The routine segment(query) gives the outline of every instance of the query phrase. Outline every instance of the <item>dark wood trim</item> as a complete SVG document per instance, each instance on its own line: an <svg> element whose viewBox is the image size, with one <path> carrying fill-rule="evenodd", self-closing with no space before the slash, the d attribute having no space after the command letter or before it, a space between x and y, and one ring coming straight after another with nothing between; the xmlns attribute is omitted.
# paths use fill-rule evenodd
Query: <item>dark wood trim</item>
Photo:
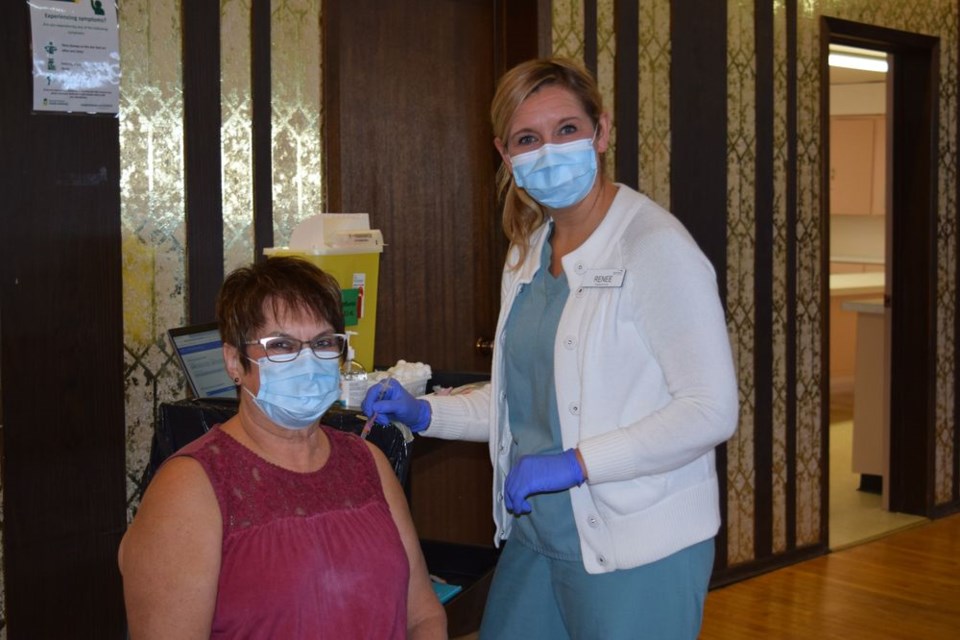
<svg viewBox="0 0 960 640"><path fill-rule="evenodd" d="M596 77L597 73L598 49L597 28L597 0L584 0L583 4L584 18L584 64L589 71Z"/></svg>
<svg viewBox="0 0 960 640"><path fill-rule="evenodd" d="M549 57L552 53L552 0L537 0L538 8L538 19L537 23L538 35L537 39L538 43L538 56L543 57Z"/></svg>
<svg viewBox="0 0 960 640"><path fill-rule="evenodd" d="M831 302L829 285L830 263L830 134L830 74L828 60L831 35L828 29L821 27L819 44L820 116L820 188L818 207L820 213L817 226L820 237L820 280L819 284L821 316L820 322L821 338L820 369L820 459L819 464L821 473L820 492L820 540L829 541L829 509L830 463L829 459L830 435L830 308Z"/></svg>
<svg viewBox="0 0 960 640"><path fill-rule="evenodd" d="M937 170L939 90L939 38L824 17L820 23L830 42L873 48L893 54L891 75L894 97L892 155L893 161L892 230L893 264L891 314L892 334L890 384L893 391L890 395L890 462L889 497L891 510L929 516L934 508L935 459L936 326L937 254Z"/></svg>
<svg viewBox="0 0 960 640"><path fill-rule="evenodd" d="M954 350L953 354L954 370L953 387L954 391L953 422L952 491L952 503L960 506L960 373L957 369L957 363L960 363L960 313L960 287L956 287L954 295ZM954 242L954 253L955 257L954 266L955 273L960 273L960 234L955 233ZM960 179L955 184L955 202L960 203ZM957 104L953 115L955 122L960 122L960 104ZM954 149L960 149L960 129L957 129L956 137L954 141ZM956 21L954 25L955 33L960 33L960 12L958 12ZM954 64L960 64L960 49L955 54L957 59Z"/></svg>
<svg viewBox="0 0 960 640"><path fill-rule="evenodd" d="M639 97L638 92L639 65L637 52L639 47L639 9L637 3L629 0L616 0L614 8L614 28L617 35L617 52L615 64L615 83L616 89L613 119L617 130L617 141L615 153L616 180L635 189L639 189L639 138L638 127Z"/></svg>
<svg viewBox="0 0 960 640"><path fill-rule="evenodd" d="M324 118L322 134L326 210L331 211L340 211L342 200L341 175L339 163L333 160L341 157L340 142L340 36L340 0L322 0L322 53L323 57L322 96Z"/></svg>
<svg viewBox="0 0 960 640"><path fill-rule="evenodd" d="M543 0L494 0L494 81L498 82L501 75L521 62L539 57L543 43L543 34L538 32L537 37L531 37L529 31L531 25L537 25L540 30L544 29ZM548 12L546 26L549 31L550 16ZM500 156L494 153L498 165ZM549 44L549 32L547 32L547 41Z"/></svg>
<svg viewBox="0 0 960 640"><path fill-rule="evenodd" d="M784 553L713 572L710 584L710 590L719 588L773 571L807 560L828 554L829 550L825 543L792 549Z"/></svg>
<svg viewBox="0 0 960 640"><path fill-rule="evenodd" d="M671 210L687 228L714 266L721 300L726 304L727 170L727 95L726 75L727 17L726 2L701 3L695 0L674 0L671 4L671 26L672 60L670 82L671 155ZM723 444L717 450L717 466L720 483L720 508L724 522L718 534L715 567L722 568L728 563L727 548L726 448Z"/></svg>
<svg viewBox="0 0 960 640"><path fill-rule="evenodd" d="M785 494L787 498L785 519L786 523L786 549L796 548L797 510L797 378L797 269L789 267L797 264L797 247L796 228L798 204L797 185L798 154L797 99L798 74L797 61L797 0L787 0L786 5L786 132L787 148L786 193L786 220L785 257L787 266L786 273L786 342L785 353L786 375L786 397L785 454L787 469Z"/></svg>
<svg viewBox="0 0 960 640"><path fill-rule="evenodd" d="M271 0L253 0L251 7L251 43L252 145L254 260L261 260L264 256L263 249L274 246L273 225L272 140L271 75Z"/></svg>
<svg viewBox="0 0 960 640"><path fill-rule="evenodd" d="M670 114L672 134L671 183L671 210L687 227L715 268L721 297L726 297L727 175L726 4L721 2L702 3L697 0L673 0L671 7L671 23L672 61L670 83Z"/></svg>
<svg viewBox="0 0 960 640"><path fill-rule="evenodd" d="M933 509L932 518L937 519L960 513L960 502L956 501L946 504L938 505Z"/></svg>
<svg viewBox="0 0 960 640"><path fill-rule="evenodd" d="M183 69L184 137L184 180L186 219L187 271L187 305L189 321L194 323L214 320L215 304L224 273L221 159L220 50L220 23L219 2L212 0L194 0L181 8Z"/></svg>
<svg viewBox="0 0 960 640"><path fill-rule="evenodd" d="M756 53L755 123L756 131L755 220L754 292L754 377L755 383L754 458L755 488L754 499L754 545L756 558L772 554L773 462L773 272L774 223L773 218L774 197L773 172L774 81L773 60L774 56L773 5L767 0L755 0L754 30Z"/></svg>

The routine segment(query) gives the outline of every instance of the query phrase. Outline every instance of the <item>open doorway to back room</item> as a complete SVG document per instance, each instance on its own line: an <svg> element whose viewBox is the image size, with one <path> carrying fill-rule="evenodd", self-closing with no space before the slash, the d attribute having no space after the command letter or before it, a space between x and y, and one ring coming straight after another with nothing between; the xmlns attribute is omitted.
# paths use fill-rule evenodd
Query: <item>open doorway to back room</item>
<svg viewBox="0 0 960 640"><path fill-rule="evenodd" d="M925 519L889 511L889 398L890 334L888 327L890 312L887 272L891 262L887 247L892 246L890 156L894 107L888 83L889 55L883 51L833 44L829 48L829 276L830 280L829 453L829 546L836 549L869 540Z"/></svg>

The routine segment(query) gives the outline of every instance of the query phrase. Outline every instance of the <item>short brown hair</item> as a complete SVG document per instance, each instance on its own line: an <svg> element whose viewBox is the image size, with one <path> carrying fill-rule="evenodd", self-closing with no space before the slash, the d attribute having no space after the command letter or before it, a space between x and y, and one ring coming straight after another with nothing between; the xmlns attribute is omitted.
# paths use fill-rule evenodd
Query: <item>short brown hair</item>
<svg viewBox="0 0 960 640"><path fill-rule="evenodd" d="M222 340L238 349L242 365L246 371L250 365L246 357L246 342L257 337L254 332L263 327L266 321L264 310L267 300L272 306L274 317L279 317L281 311L296 311L331 324L336 333L344 332L344 320L340 287L336 279L307 260L279 255L248 266L239 268L230 273L221 287L216 306L216 316Z"/></svg>

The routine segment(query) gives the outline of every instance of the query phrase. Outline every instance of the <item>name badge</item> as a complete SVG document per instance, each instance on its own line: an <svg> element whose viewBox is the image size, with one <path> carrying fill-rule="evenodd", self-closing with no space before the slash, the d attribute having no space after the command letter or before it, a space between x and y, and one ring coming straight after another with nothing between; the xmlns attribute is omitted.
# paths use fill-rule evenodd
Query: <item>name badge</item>
<svg viewBox="0 0 960 640"><path fill-rule="evenodd" d="M621 287L626 269L620 268L616 269L594 269L586 271L582 286L587 287L612 287L617 288Z"/></svg>

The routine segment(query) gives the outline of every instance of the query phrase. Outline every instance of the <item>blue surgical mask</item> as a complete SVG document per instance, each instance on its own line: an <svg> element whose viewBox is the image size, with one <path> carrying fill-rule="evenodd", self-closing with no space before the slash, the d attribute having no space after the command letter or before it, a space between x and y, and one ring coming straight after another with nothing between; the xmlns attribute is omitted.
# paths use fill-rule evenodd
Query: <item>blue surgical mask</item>
<svg viewBox="0 0 960 640"><path fill-rule="evenodd" d="M244 389L268 418L278 425L290 429L303 429L316 422L340 396L340 384L339 359L319 359L306 347L295 360L287 362L273 362L264 357L255 361L259 368L260 383L258 392L255 397L248 389Z"/></svg>
<svg viewBox="0 0 960 640"><path fill-rule="evenodd" d="M591 137L562 144L545 144L536 150L511 157L515 185L522 188L541 205L554 209L571 206L583 200L593 186L597 173L597 154Z"/></svg>

